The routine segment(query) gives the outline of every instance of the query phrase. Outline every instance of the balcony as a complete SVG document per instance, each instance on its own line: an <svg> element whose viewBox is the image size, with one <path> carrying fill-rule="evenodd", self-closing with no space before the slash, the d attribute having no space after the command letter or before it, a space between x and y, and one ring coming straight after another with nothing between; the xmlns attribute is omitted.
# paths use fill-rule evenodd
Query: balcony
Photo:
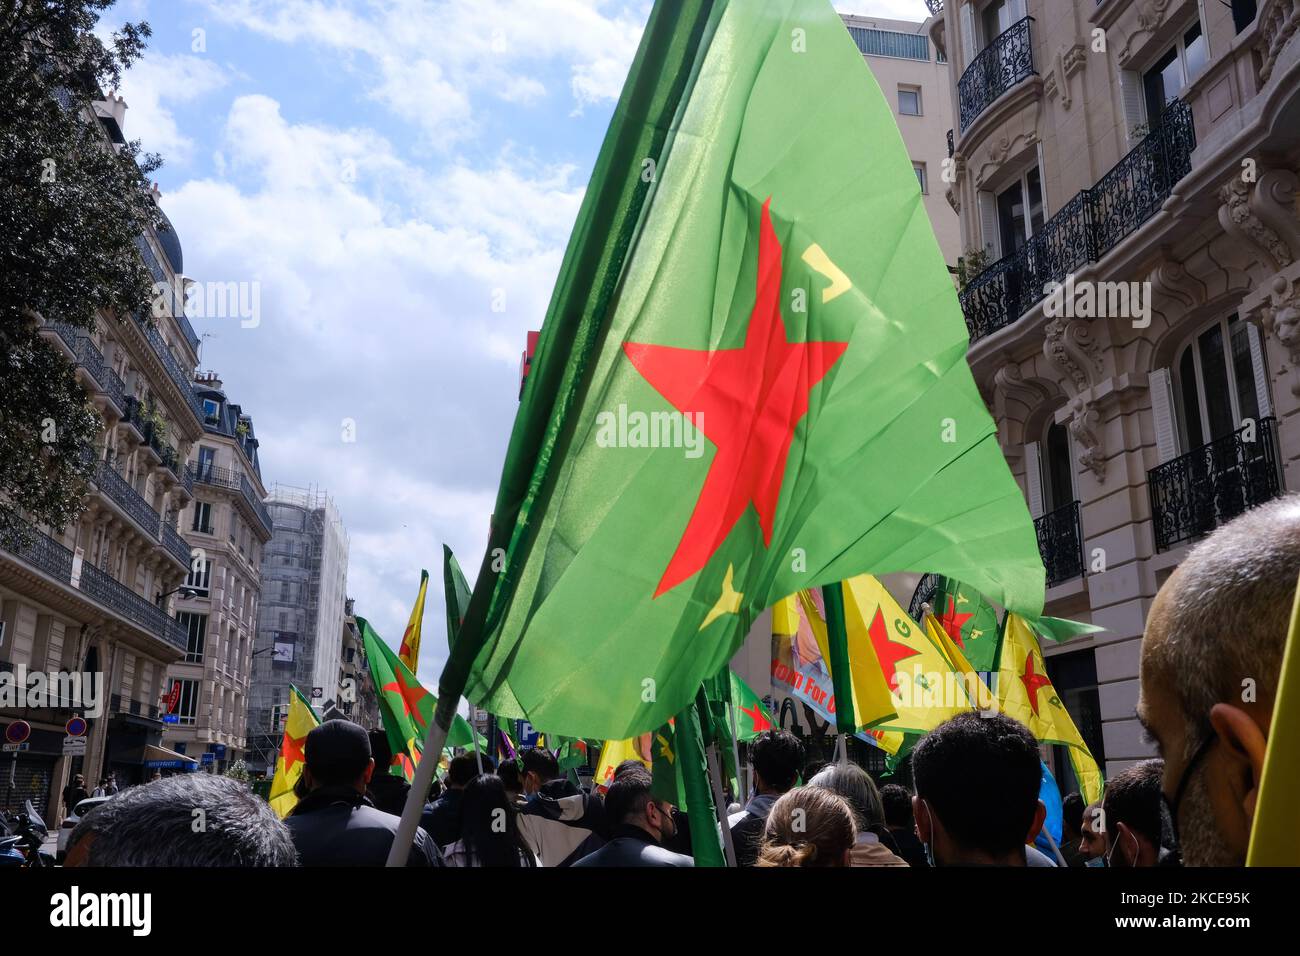
<svg viewBox="0 0 1300 956"><path fill-rule="evenodd" d="M82 563L78 585L74 588L99 606L123 617L159 639L183 651L187 645L188 633L182 625L159 608L90 563ZM0 533L0 548L32 567L71 589L73 555L71 551L1 505L12 531L7 534Z"/></svg>
<svg viewBox="0 0 1300 956"><path fill-rule="evenodd" d="M943 15L944 7L944 0L925 0L925 4L931 16L940 17Z"/></svg>
<svg viewBox="0 0 1300 956"><path fill-rule="evenodd" d="M238 492L252 516L260 523L269 536L273 531L273 524L268 510L249 480L242 472L215 466L208 466L197 473L196 480L201 483Z"/></svg>
<svg viewBox="0 0 1300 956"><path fill-rule="evenodd" d="M1084 570L1083 545L1080 516L1080 504L1077 500L1035 519L1035 525L1040 553L1046 573L1046 586L1050 588L1065 581L1082 576Z"/></svg>
<svg viewBox="0 0 1300 956"><path fill-rule="evenodd" d="M162 544L169 554L187 568L191 565L192 559L191 548L172 525L166 523L162 524Z"/></svg>
<svg viewBox="0 0 1300 956"><path fill-rule="evenodd" d="M1247 510L1279 496L1283 490L1277 445L1277 420L1269 416L1148 471L1148 486L1157 551L1163 551L1181 543L1199 538Z"/></svg>
<svg viewBox="0 0 1300 956"><path fill-rule="evenodd" d="M162 336L147 315L137 316L141 332L164 367L167 375L182 395L199 423L205 421L201 402L195 394L192 387L192 374L183 368L166 344Z"/></svg>
<svg viewBox="0 0 1300 956"><path fill-rule="evenodd" d="M1030 25L1033 17L1024 17L994 39L972 61L958 81L959 115L960 128L963 133L983 111L1018 83L1037 72L1033 61Z"/></svg>
<svg viewBox="0 0 1300 956"><path fill-rule="evenodd" d="M110 498L124 511L148 534L155 540L159 539L160 516L130 484L124 479L105 461L99 461L94 474L94 481L101 491Z"/></svg>
<svg viewBox="0 0 1300 956"><path fill-rule="evenodd" d="M1190 155L1196 145L1191 110L1185 102L1174 100L1167 106L1163 121L1094 185L1076 195L1019 249L980 272L961 293L960 299L972 343L1009 325L1043 299L1048 283L1064 283L1067 276L1089 263L1096 262L1156 214L1179 180L1191 170Z"/></svg>
<svg viewBox="0 0 1300 956"><path fill-rule="evenodd" d="M88 373L98 391L106 395L119 411L125 411L125 390L121 379L108 364L86 330L63 323L47 323L45 327L55 332L74 357L76 364Z"/></svg>

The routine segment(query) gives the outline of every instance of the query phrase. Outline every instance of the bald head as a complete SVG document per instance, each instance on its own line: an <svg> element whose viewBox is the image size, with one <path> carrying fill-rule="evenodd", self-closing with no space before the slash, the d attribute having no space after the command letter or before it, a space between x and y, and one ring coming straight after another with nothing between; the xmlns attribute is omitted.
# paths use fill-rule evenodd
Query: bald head
<svg viewBox="0 0 1300 956"><path fill-rule="evenodd" d="M1160 590L1149 614L1141 651L1139 716L1165 757L1164 792L1169 799L1185 798L1177 809L1185 861L1233 866L1243 860L1300 569L1300 496L1288 496L1254 508L1220 528L1193 549Z"/></svg>
<svg viewBox="0 0 1300 956"><path fill-rule="evenodd" d="M1142 649L1141 666L1144 686L1148 678L1168 685L1185 716L1192 722L1208 722L1209 709L1219 701L1241 701L1244 680L1253 680L1259 700L1271 702L1276 692L1295 590L1300 574L1300 496L1287 496L1246 512L1195 547L1162 588L1152 608Z"/></svg>

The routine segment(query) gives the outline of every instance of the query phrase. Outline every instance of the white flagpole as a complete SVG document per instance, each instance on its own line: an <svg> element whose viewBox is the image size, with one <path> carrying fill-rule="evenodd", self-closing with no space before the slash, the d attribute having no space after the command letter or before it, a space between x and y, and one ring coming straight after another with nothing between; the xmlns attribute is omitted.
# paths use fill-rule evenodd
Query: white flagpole
<svg viewBox="0 0 1300 956"><path fill-rule="evenodd" d="M471 722L470 728L471 730L471 736L477 767L477 773L481 776L484 772L482 756L477 738L478 734Z"/></svg>
<svg viewBox="0 0 1300 956"><path fill-rule="evenodd" d="M734 700L727 705L729 714L734 765L737 772L737 787L741 791L735 795L737 800L743 807L748 801L748 796L745 790L746 781L741 769L741 764L739 759L738 736L738 727L736 713L736 706Z"/></svg>
<svg viewBox="0 0 1300 956"><path fill-rule="evenodd" d="M721 777L720 763L715 744L710 744L706 749L706 755L712 788L716 814L721 832L725 859L728 867L733 868L737 866L734 846L727 820Z"/></svg>
<svg viewBox="0 0 1300 956"><path fill-rule="evenodd" d="M420 761L416 769L397 832L393 839L386 865L390 867L405 866L415 839L420 817L453 718L460 699L447 694L441 697L429 727Z"/></svg>
<svg viewBox="0 0 1300 956"><path fill-rule="evenodd" d="M1041 832L1045 835L1049 845L1058 862L1060 867L1068 867L1068 863L1065 859L1051 833L1044 824L1044 826Z"/></svg>

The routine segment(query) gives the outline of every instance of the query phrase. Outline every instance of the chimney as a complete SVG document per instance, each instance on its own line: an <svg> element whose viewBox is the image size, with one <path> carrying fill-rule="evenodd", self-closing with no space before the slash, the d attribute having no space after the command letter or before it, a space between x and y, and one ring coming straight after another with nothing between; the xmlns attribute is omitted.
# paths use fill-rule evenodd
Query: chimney
<svg viewBox="0 0 1300 956"><path fill-rule="evenodd" d="M102 113L111 117L115 122L124 135L124 119L127 105L124 99L117 95L115 91L109 91L103 100L98 101L95 105Z"/></svg>

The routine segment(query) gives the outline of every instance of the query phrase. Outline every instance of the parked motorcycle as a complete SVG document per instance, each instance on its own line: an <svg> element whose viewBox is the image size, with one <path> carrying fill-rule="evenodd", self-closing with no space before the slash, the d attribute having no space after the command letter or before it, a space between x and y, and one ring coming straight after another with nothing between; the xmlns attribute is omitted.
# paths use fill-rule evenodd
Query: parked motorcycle
<svg viewBox="0 0 1300 956"><path fill-rule="evenodd" d="M30 800L26 800L23 812L16 814L0 813L0 868L11 867L46 867L56 865L53 855L40 850L49 832L46 825Z"/></svg>

